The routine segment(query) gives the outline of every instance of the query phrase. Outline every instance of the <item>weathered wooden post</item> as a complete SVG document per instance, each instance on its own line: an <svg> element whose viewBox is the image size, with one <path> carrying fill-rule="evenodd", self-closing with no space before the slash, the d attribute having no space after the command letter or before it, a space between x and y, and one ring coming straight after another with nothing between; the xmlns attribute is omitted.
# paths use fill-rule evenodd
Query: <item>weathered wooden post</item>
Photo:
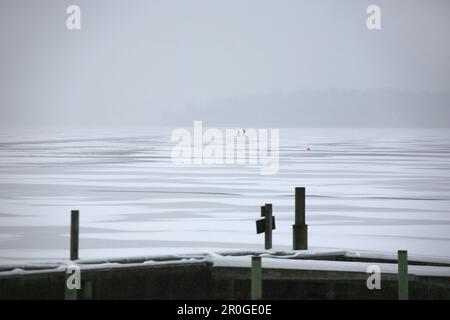
<svg viewBox="0 0 450 320"><path fill-rule="evenodd" d="M259 256L252 256L251 263L251 299L254 300L260 300L262 297L262 268L261 257Z"/></svg>
<svg viewBox="0 0 450 320"><path fill-rule="evenodd" d="M398 294L399 300L408 300L409 298L408 277L408 264L407 251L403 250L399 250L398 253Z"/></svg>
<svg viewBox="0 0 450 320"><path fill-rule="evenodd" d="M308 250L308 245L307 227L305 216L305 187L296 187L295 190L295 223L293 226L293 250Z"/></svg>
<svg viewBox="0 0 450 320"><path fill-rule="evenodd" d="M65 294L64 299L67 300L78 300L78 294L77 289L71 289L67 288L67 284L66 283L65 290ZM66 276L66 282L67 280L68 276L67 278Z"/></svg>
<svg viewBox="0 0 450 320"><path fill-rule="evenodd" d="M257 234L264 233L265 233L265 249L267 250L272 248L272 232L275 228L275 218L272 214L272 204L264 204L266 205L261 207L261 213L262 219L257 220L256 223Z"/></svg>
<svg viewBox="0 0 450 320"><path fill-rule="evenodd" d="M78 257L79 241L79 211L77 210L72 210L71 213L71 224L70 245L70 260L78 260L79 256Z"/></svg>
<svg viewBox="0 0 450 320"><path fill-rule="evenodd" d="M272 204L265 204L265 249L268 250L272 248Z"/></svg>
<svg viewBox="0 0 450 320"><path fill-rule="evenodd" d="M83 299L86 300L92 300L93 298L93 292L92 283L91 281L87 281L84 283L83 290Z"/></svg>
<svg viewBox="0 0 450 320"><path fill-rule="evenodd" d="M71 280L72 273L70 271L72 270L68 268L65 272L64 286L65 284L64 299L67 300L78 300L78 290L75 288L69 288L69 280Z"/></svg>

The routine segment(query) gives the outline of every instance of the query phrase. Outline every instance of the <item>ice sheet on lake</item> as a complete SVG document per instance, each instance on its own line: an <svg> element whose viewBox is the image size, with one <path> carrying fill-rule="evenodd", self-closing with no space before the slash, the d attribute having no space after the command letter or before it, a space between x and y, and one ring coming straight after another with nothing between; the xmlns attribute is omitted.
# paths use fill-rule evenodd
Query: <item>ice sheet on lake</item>
<svg viewBox="0 0 450 320"><path fill-rule="evenodd" d="M307 218L310 248L318 248L379 251L393 254L399 249L407 249L411 254L450 257L450 130L324 129L280 129L280 172L273 176L260 176L258 166L216 165L177 166L170 162L170 129L159 129L147 132L107 133L2 133L0 137L0 263L40 259L66 259L68 255L70 210L80 209L80 257L94 258L112 254L121 256L196 249L261 249L264 235L255 235L255 221L259 216L259 207L265 203L272 203L278 226L273 235L274 249L287 250L291 248L294 206L293 191L296 186L305 186L307 190Z"/></svg>

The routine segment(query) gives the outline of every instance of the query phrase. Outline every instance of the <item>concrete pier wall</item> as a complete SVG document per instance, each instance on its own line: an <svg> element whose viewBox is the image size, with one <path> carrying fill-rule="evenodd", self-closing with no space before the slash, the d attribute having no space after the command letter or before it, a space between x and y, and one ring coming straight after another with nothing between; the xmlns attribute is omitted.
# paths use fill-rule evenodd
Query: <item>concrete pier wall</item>
<svg viewBox="0 0 450 320"><path fill-rule="evenodd" d="M78 299L250 299L250 268L214 267L210 262L196 261L189 263L171 263L160 265L149 265L127 266L115 268L96 268L81 271L82 289L78 291ZM386 274L381 276L381 290L368 290L365 283L369 274L352 272L270 269L263 269L263 298L268 299L397 299L397 274ZM65 299L65 271L59 270L46 272L0 276L0 299ZM450 277L424 277L410 276L410 299L450 299Z"/></svg>

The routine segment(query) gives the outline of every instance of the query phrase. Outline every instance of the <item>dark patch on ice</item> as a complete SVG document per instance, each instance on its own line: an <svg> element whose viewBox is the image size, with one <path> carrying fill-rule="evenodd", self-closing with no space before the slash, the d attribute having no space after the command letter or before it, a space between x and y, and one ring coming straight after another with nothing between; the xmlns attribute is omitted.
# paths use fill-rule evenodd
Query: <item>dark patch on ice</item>
<svg viewBox="0 0 450 320"><path fill-rule="evenodd" d="M189 191L173 191L151 190L117 190L97 189L89 190L89 191L94 192L109 192L130 193L151 193L172 194L191 194L212 195L223 195L238 196L242 196L242 194L233 193L219 192L203 192L197 191L199 192Z"/></svg>
<svg viewBox="0 0 450 320"><path fill-rule="evenodd" d="M245 243L215 242L217 241L189 241L188 239L179 241L171 240L166 241L162 240L117 240L95 239L83 238L85 239L80 239L80 243L91 249L114 248L153 248L176 247L205 248L221 248L240 249L244 248L249 249L261 249L261 244ZM290 245L277 245L277 249L282 250L292 249ZM122 252L126 255L126 251Z"/></svg>
<svg viewBox="0 0 450 320"><path fill-rule="evenodd" d="M161 212L163 213L133 214L126 214L120 215L114 219L108 220L106 221L109 222L134 221L137 222L157 220L160 221L165 220L169 221L177 219L203 218L209 218L213 217L212 215L187 212Z"/></svg>
<svg viewBox="0 0 450 320"><path fill-rule="evenodd" d="M129 136L125 137L105 137L83 138L66 138L56 139L34 140L28 140L16 141L4 142L0 143L0 147L7 147L17 145L22 145L45 144L61 144L81 142L100 142L104 141L117 142L123 141L139 143L146 142L153 142L158 141L161 143L164 141L161 136Z"/></svg>
<svg viewBox="0 0 450 320"><path fill-rule="evenodd" d="M56 226L50 226L46 227L42 226L0 226L0 233L12 234L21 238L19 240L12 238L11 240L7 239L3 239L0 243L0 249L11 249L11 243L14 243L14 249L61 249L65 249L69 250L69 239L70 227ZM124 231L110 230L101 228L81 227L80 228L80 237L82 237L83 233L106 233L115 232L119 233ZM80 240L80 244L82 244L82 240Z"/></svg>
<svg viewBox="0 0 450 320"><path fill-rule="evenodd" d="M0 213L0 217L15 217L13 218L22 217L32 217L33 215L26 214L22 214L18 215L9 213Z"/></svg>
<svg viewBox="0 0 450 320"><path fill-rule="evenodd" d="M435 241L446 241L450 240L450 237L441 238L437 237L431 237L415 236L395 235L384 235L386 234L381 235L367 234L362 235L365 237L367 236L368 237L387 238L394 238L399 239L397 238L412 239L428 240ZM351 235L354 236L362 236L360 235Z"/></svg>
<svg viewBox="0 0 450 320"><path fill-rule="evenodd" d="M411 213L415 212L420 213L428 212L439 213L447 213L447 210L429 209L402 208L382 207L372 207L356 206L344 205L341 204L337 205L309 205L307 211L310 212L335 212L339 214L343 212L356 212L360 213L381 212L394 212ZM309 217L314 215L308 214L308 218Z"/></svg>
<svg viewBox="0 0 450 320"><path fill-rule="evenodd" d="M318 195L310 194L305 196L308 198L320 198L341 199L345 200L348 199L364 199L371 200L369 199L386 200L407 200L428 201L446 201L450 200L449 198L436 198L414 197L393 197L383 196L385 197L379 196L342 196L322 195ZM294 197L296 195L283 195L286 196Z"/></svg>

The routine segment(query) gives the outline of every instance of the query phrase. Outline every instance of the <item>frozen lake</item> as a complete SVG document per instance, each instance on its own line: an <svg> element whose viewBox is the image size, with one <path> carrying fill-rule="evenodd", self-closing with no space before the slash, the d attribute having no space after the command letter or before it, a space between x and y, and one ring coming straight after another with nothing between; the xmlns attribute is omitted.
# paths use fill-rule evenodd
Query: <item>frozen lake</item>
<svg viewBox="0 0 450 320"><path fill-rule="evenodd" d="M255 234L255 220L260 216L260 205L272 203L277 227L273 235L274 249L291 249L294 214L294 188L301 185L307 188L307 222L309 226L309 244L311 248L365 250L394 253L401 248L415 254L450 257L450 130L417 129L280 129L280 169L278 175L262 176L258 167L243 165L196 165L184 166L172 164L170 156L172 146L169 129L152 129L145 131L83 132L10 132L3 130L0 136L0 263L26 260L61 259L68 258L70 210L80 209L80 258L142 255L154 253L263 248L263 235Z"/></svg>

